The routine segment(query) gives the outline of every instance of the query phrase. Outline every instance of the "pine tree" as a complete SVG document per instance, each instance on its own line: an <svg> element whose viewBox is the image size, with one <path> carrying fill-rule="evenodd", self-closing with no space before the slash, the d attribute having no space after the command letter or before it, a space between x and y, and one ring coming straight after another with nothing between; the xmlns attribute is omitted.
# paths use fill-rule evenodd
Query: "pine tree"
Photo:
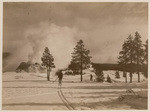
<svg viewBox="0 0 150 112"><path fill-rule="evenodd" d="M127 53L129 57L130 65L133 66L133 63L135 59L134 50L134 43L133 38L130 34L129 37L127 39L128 53ZM132 77L133 70L131 69L130 69L130 83L132 83L132 79L133 75Z"/></svg>
<svg viewBox="0 0 150 112"><path fill-rule="evenodd" d="M135 59L134 51L134 47L133 43L134 45L133 38L130 34L127 39L124 43L122 47L122 51L120 51L119 55L121 56L118 57L119 61L118 60L119 65L122 65L124 69L124 73L127 67L127 65L133 66L133 63ZM130 69L130 83L132 83L132 75L133 71L131 67ZM126 83L127 81L127 75L126 77Z"/></svg>
<svg viewBox="0 0 150 112"><path fill-rule="evenodd" d="M140 77L139 70L139 66L143 64L143 56L144 52L142 47L143 47L140 34L137 32L135 32L134 45L134 51L136 66L137 66L136 69L138 76L138 82L140 82Z"/></svg>
<svg viewBox="0 0 150 112"><path fill-rule="evenodd" d="M46 66L47 70L47 80L49 81L50 80L49 76L50 76L51 69L54 68L55 68L55 66L53 62L54 60L53 56L51 55L49 50L48 47L45 47L45 48L42 58L41 56L42 66Z"/></svg>
<svg viewBox="0 0 150 112"><path fill-rule="evenodd" d="M144 60L148 66L148 41L147 39L144 45Z"/></svg>
<svg viewBox="0 0 150 112"><path fill-rule="evenodd" d="M102 70L98 69L96 69L95 71L96 77L97 75L96 81L99 82L103 82L105 78Z"/></svg>
<svg viewBox="0 0 150 112"><path fill-rule="evenodd" d="M79 63L71 62L68 67L70 69L73 71L73 74L71 75L78 74L78 72L80 68L81 67L77 64Z"/></svg>
<svg viewBox="0 0 150 112"><path fill-rule="evenodd" d="M91 62L90 59L91 57L89 55L90 51L84 48L84 45L82 40L79 40L79 42L77 42L77 44L74 49L74 52L72 54L72 59L71 64L74 64L74 68L75 66L77 70L80 70L81 78L81 82L82 80L82 75L83 73L82 72L84 68L86 68L87 65Z"/></svg>
<svg viewBox="0 0 150 112"><path fill-rule="evenodd" d="M120 57L119 55L118 60L119 58L118 64L121 66L123 66L123 72L125 73L126 72L126 68L128 61L129 63L128 52L128 44L126 40L122 46L122 51L119 52ZM125 76L125 81L127 84L127 75L125 74L124 78Z"/></svg>
<svg viewBox="0 0 150 112"><path fill-rule="evenodd" d="M147 39L144 45L144 60L146 65L145 69L146 67L145 72L144 74L146 78L148 78L148 41Z"/></svg>

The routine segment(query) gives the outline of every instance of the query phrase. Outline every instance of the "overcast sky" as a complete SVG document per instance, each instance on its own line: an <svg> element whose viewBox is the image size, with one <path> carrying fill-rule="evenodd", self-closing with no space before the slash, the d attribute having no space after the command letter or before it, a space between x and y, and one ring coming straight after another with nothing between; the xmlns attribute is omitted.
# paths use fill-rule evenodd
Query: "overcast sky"
<svg viewBox="0 0 150 112"><path fill-rule="evenodd" d="M65 36L71 35L70 38L76 43L79 39L83 39L86 48L90 50L93 62L104 63L116 63L118 55L124 41L128 36L130 34L134 35L135 32L138 31L142 37L143 44L148 37L148 3L4 3L3 10L4 11L3 16L3 38L4 52L13 52L20 49L28 43L25 33L31 29L36 29L40 27L42 28L41 23L49 24L53 30L53 27L57 28L61 31L59 40L65 39ZM38 40L43 38L37 37L32 39ZM71 40L67 40L65 44ZM66 28L69 29L67 33ZM41 31L40 29L35 31ZM40 45L39 43L35 45ZM73 33L76 32L76 34ZM38 46L33 46L36 47Z"/></svg>

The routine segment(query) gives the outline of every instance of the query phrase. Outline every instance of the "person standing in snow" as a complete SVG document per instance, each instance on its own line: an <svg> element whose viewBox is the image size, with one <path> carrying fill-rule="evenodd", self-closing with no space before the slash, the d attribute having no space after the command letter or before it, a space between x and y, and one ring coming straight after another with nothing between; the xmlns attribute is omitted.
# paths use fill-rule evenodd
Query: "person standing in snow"
<svg viewBox="0 0 150 112"><path fill-rule="evenodd" d="M62 81L63 75L62 70L58 70L57 74L59 81L58 82L58 86L61 86L62 85Z"/></svg>
<svg viewBox="0 0 150 112"><path fill-rule="evenodd" d="M90 81L93 81L93 76L94 75L90 74Z"/></svg>

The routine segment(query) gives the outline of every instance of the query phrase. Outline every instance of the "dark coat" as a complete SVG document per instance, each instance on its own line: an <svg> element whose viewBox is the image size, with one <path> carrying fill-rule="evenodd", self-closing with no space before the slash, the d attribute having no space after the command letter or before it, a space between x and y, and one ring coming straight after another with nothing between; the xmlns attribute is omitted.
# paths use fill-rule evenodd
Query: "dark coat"
<svg viewBox="0 0 150 112"><path fill-rule="evenodd" d="M57 72L58 78L61 79L63 78L63 74L61 70Z"/></svg>

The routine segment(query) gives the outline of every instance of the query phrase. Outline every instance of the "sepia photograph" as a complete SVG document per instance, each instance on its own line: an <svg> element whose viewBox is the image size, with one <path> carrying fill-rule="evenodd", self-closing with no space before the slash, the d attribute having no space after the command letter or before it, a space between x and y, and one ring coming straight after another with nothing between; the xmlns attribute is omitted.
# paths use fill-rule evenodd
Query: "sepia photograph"
<svg viewBox="0 0 150 112"><path fill-rule="evenodd" d="M33 1L15 2L6 1L2 2L2 47L2 58L1 62L2 68L2 79L1 92L2 110L7 111L26 110L45 110L50 111L59 110L63 111L70 110L100 110L98 111L107 110L143 110L148 111L148 104L148 56L148 2L91 2L70 2L68 1L64 2L50 1L42 2L42 0L37 2Z"/></svg>

